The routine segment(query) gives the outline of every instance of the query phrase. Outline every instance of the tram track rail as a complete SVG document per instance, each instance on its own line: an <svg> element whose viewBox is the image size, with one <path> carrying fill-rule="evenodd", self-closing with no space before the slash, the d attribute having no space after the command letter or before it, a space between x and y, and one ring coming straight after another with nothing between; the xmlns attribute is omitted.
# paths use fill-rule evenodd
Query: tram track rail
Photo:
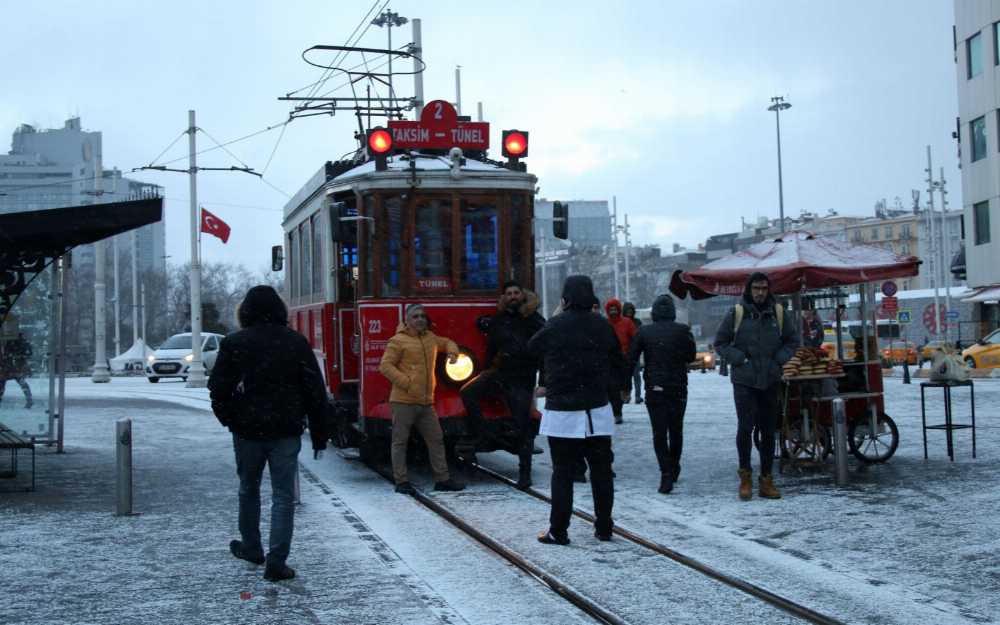
<svg viewBox="0 0 1000 625"><path fill-rule="evenodd" d="M788 613L817 625L844 625L844 622L825 615L761 587L718 570L681 553L615 525L612 531L618 536L643 548L664 556L672 560ZM513 488L516 482L510 478L477 463L469 463L479 472ZM551 504L551 498L531 488L521 491L544 502ZM596 520L594 516L574 507L573 512L574 516L592 523Z"/></svg>
<svg viewBox="0 0 1000 625"><path fill-rule="evenodd" d="M548 588L557 595L573 605L599 623L610 625L627 625L625 621L605 610L555 577L540 569L480 531L418 489L415 489L414 499L426 507L523 572ZM384 467L372 462L362 461L364 465L391 482L395 482L393 475Z"/></svg>

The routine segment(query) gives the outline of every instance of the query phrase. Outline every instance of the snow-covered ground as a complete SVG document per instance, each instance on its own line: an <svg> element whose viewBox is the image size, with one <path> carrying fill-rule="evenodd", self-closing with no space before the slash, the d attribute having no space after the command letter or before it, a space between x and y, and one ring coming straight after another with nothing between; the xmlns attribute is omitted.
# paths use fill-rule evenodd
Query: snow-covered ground
<svg viewBox="0 0 1000 625"><path fill-rule="evenodd" d="M303 451L302 498L290 562L300 576L281 585L262 582L259 569L233 559L226 546L236 535L236 478L229 437L210 413L205 390L186 389L183 384L117 378L105 386L83 379L67 381L66 454L39 448L37 493L0 493L0 623L238 622L243 623L456 623L588 623L580 613L364 468L330 450L320 461ZM955 432L955 461L947 458L943 432L928 431L929 460L923 457L919 385L886 379L886 410L900 426L900 447L888 464L867 466L850 459L851 487L836 487L832 459L826 473L776 477L783 499L740 502L736 495L735 420L728 377L692 374L681 477L672 495L657 494L658 475L644 406L625 405L626 422L617 431L615 523L635 533L848 623L992 623L1000 611L1000 486L994 478L1000 468L1000 429L996 424L1000 380L977 380L977 459L972 458L970 430ZM792 622L790 618L722 586L699 582L663 556L646 555L620 539L598 544L587 524L574 518L569 548L540 546L534 538L547 527L548 506L483 476L456 475L471 485L463 494L435 494L438 501L489 530L496 539L632 622ZM124 415L133 420L135 517L115 518L114 421ZM0 421L14 428L22 410L18 387L9 383ZM535 457L534 487L546 493L551 469L546 442L538 440L547 453ZM497 451L479 461L508 475L516 476L516 457ZM956 421L967 420L967 389L954 391ZM417 487L431 485L430 471L417 465L412 474ZM589 485L577 485L577 507L590 510ZM927 401L940 414L940 390Z"/></svg>

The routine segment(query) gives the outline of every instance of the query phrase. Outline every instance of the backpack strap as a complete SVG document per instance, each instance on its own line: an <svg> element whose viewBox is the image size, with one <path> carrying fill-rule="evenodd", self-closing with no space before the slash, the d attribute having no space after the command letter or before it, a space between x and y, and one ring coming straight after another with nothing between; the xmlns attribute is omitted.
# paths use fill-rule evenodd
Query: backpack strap
<svg viewBox="0 0 1000 625"><path fill-rule="evenodd" d="M734 321L734 340L737 333L744 314L744 307L740 304L735 304ZM784 308L779 304L775 304L775 313L779 328L779 333L783 332L784 312Z"/></svg>

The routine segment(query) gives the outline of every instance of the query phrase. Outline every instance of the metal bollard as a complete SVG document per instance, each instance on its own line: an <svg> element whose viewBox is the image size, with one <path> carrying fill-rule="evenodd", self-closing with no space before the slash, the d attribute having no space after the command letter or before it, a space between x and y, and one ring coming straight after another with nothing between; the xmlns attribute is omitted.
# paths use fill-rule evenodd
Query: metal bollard
<svg viewBox="0 0 1000 625"><path fill-rule="evenodd" d="M704 374L707 372L706 363L704 359L702 359L701 373Z"/></svg>
<svg viewBox="0 0 1000 625"><path fill-rule="evenodd" d="M294 498L293 503L297 505L301 505L300 488L300 474L297 465L296 467L295 481L294 488Z"/></svg>
<svg viewBox="0 0 1000 625"><path fill-rule="evenodd" d="M834 417L833 421L834 429L834 443L836 474L836 484L839 486L849 486L847 436L847 428L845 412L845 400L842 398L836 398L832 401Z"/></svg>
<svg viewBox="0 0 1000 625"><path fill-rule="evenodd" d="M123 417L116 421L116 499L118 516L127 516L132 515L132 440L131 420Z"/></svg>
<svg viewBox="0 0 1000 625"><path fill-rule="evenodd" d="M729 373L728 370L728 366L726 361L724 358L720 358L719 376L728 377Z"/></svg>
<svg viewBox="0 0 1000 625"><path fill-rule="evenodd" d="M908 356L903 361L904 370L903 373L903 384L911 384L911 378L909 370L908 361Z"/></svg>

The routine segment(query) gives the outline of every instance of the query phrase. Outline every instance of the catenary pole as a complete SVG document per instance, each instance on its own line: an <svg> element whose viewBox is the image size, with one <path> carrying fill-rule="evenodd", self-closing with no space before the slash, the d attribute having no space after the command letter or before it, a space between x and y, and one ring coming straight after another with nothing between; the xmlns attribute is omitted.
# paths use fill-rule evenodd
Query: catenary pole
<svg viewBox="0 0 1000 625"><path fill-rule="evenodd" d="M93 383L109 383L110 379L106 357L106 267L105 241L101 240L94 243L95 255L95 360L91 379ZM94 154L94 184L95 204L99 205L103 203L102 197L103 193L102 181L103 175L103 162L101 154Z"/></svg>
<svg viewBox="0 0 1000 625"><path fill-rule="evenodd" d="M928 187L929 233L930 256L934 261L934 266L931 271L931 278L933 282L934 294L934 311L933 315L934 323L934 334L936 340L940 340L940 325L939 290L938 267L937 248L935 231L934 188L931 159L931 146L927 145L927 158L928 166L926 170Z"/></svg>
<svg viewBox="0 0 1000 625"><path fill-rule="evenodd" d="M626 301L631 301L630 278L630 241L629 228L627 214L624 214L624 221L625 247L625 297Z"/></svg>
<svg viewBox="0 0 1000 625"><path fill-rule="evenodd" d="M613 196L613 258L615 290L615 299L619 299L619 278L618 255L618 242L617 209L616 196Z"/></svg>
<svg viewBox="0 0 1000 625"><path fill-rule="evenodd" d="M197 203L197 194L196 177L197 173L196 158L196 136L195 111L191 110L189 114L189 154L190 206L190 240L191 246L190 281L191 291L190 296L191 312L192 356L186 387L191 388L203 388L208 385L202 360L201 339L202 313L201 309L200 276L200 261L198 251L198 235L200 224L200 216Z"/></svg>
<svg viewBox="0 0 1000 625"><path fill-rule="evenodd" d="M115 357L121 356L120 298L120 277L118 235L112 236L113 244L113 274L114 296L114 307ZM120 173L115 166L113 170L112 181L112 201L117 201L117 184Z"/></svg>
<svg viewBox="0 0 1000 625"><path fill-rule="evenodd" d="M950 261L951 257L950 246L950 233L947 221L947 215L946 184L943 167L940 167L939 189L941 196L941 230L942 248L941 263L942 282L945 287L945 310L950 312L952 310L950 292L951 288L950 269ZM950 325L946 319L945 325L945 341L950 340Z"/></svg>

